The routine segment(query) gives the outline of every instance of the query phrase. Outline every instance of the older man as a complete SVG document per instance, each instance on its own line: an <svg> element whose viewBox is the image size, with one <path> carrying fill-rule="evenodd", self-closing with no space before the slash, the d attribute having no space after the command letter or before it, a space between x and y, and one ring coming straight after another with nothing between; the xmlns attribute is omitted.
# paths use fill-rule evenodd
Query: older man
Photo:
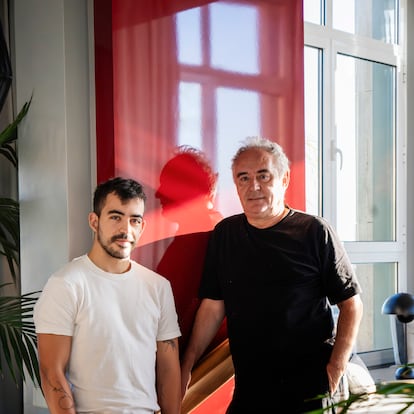
<svg viewBox="0 0 414 414"><path fill-rule="evenodd" d="M232 414L251 413L300 413L321 407L322 399L311 400L321 394L334 394L344 372L356 338L362 314L362 303L359 296L360 288L346 253L335 232L325 220L288 207L285 202L285 194L290 178L288 159L279 145L264 138L250 138L236 153L232 166L233 177L244 213L227 218L217 225L210 239L200 291L202 301L197 314L191 339L182 362L182 387L184 391L189 381L191 369L206 348L224 317L227 317L229 342L235 369L235 388L232 401L227 412ZM330 305L336 304L339 309L339 319L335 328Z"/></svg>

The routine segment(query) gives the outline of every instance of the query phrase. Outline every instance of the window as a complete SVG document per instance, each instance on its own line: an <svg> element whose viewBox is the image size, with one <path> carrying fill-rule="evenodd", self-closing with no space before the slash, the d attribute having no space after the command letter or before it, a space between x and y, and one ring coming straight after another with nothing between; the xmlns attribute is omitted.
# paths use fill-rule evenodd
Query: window
<svg viewBox="0 0 414 414"><path fill-rule="evenodd" d="M225 216L231 214L240 207L234 205L235 196L229 162L239 143L230 137L237 136L241 139L247 135L256 135L260 128L259 122L260 113L259 90L266 81L259 71L258 34L257 26L258 12L257 7L235 2L217 2L204 7L186 10L177 14L177 33L178 57L180 66L179 113L188 119L180 119L178 139L178 145L190 145L202 149L213 158L214 168L220 171L219 179L218 208ZM236 18L229 19L229 14Z"/></svg>
<svg viewBox="0 0 414 414"><path fill-rule="evenodd" d="M405 86L402 73L404 59L403 38L400 34L400 2L392 0L365 1L333 0L304 0L305 38L305 110L307 210L323 215L334 225L345 245L363 288L364 316L356 348L370 366L393 361L390 323L389 316L381 315L381 307L386 297L406 287L405 213L404 188L406 173L403 161L404 123L405 104L403 99Z"/></svg>
<svg viewBox="0 0 414 414"><path fill-rule="evenodd" d="M248 136L261 135L278 140L287 151L286 146L295 147L300 162L292 163L298 170L303 163L303 128L302 73L302 60L297 59L295 52L302 58L301 25L301 0L260 2L252 1L227 0L208 3L200 7L180 11L175 17L179 76L178 101L178 144L194 146L203 150L219 173L217 208L225 216L239 212L240 207L231 174L230 161L242 139ZM293 194L295 185L300 186L295 194L303 194L304 174L300 170L299 177L289 188ZM299 65L301 71L294 72Z"/></svg>

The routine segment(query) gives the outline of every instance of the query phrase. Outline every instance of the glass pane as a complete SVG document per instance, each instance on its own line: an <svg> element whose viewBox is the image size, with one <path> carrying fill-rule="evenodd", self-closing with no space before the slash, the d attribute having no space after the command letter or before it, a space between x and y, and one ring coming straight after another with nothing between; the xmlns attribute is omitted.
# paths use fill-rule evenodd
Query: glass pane
<svg viewBox="0 0 414 414"><path fill-rule="evenodd" d="M258 38L257 7L236 5L232 4L215 3L210 6L211 14L211 60L212 66L218 68L234 72L254 74L259 73L258 48L259 43Z"/></svg>
<svg viewBox="0 0 414 414"><path fill-rule="evenodd" d="M364 304L364 312L357 340L356 350L358 353L386 349L392 347L392 337L390 320L388 315L382 315L381 310L382 306L387 297L396 293L397 281L397 265L394 263L376 263L374 264L359 264L355 265L357 275L362 288L362 292L361 296Z"/></svg>
<svg viewBox="0 0 414 414"><path fill-rule="evenodd" d="M337 228L342 241L395 241L395 107L394 88L395 67L338 54L335 85L335 108L337 140L336 154L337 158Z"/></svg>
<svg viewBox="0 0 414 414"><path fill-rule="evenodd" d="M100 114L97 131L105 131L105 116L113 116L114 125L113 142L104 134L96 133L101 154L110 154L97 164L98 177L119 175L139 177L147 192L146 215L149 224L140 240L140 248L134 252L135 260L170 279L176 302L181 329L180 352L184 351L197 303L197 290L201 275L206 238L217 220L217 210L222 216L240 212L240 206L231 178L231 158L242 139L247 135L262 135L279 140L292 157L292 176L296 177L289 186L290 193L301 201L291 205L304 210L303 79L303 18L296 8L302 1L248 1L243 3L226 1L197 3L180 0L169 0L161 3L169 6L159 7L158 1L129 1L131 7L120 6L125 2L112 2L114 32L109 28L114 94L106 94L104 81L98 82L97 94L104 99L105 110L97 108ZM221 206L216 205L215 193L200 197L199 168L193 168L189 171L173 152L177 144L200 145L213 171L219 174L218 196ZM191 193L194 188L193 198L182 203L182 195ZM182 10L192 5L192 10ZM135 150L139 141L140 151Z"/></svg>
<svg viewBox="0 0 414 414"><path fill-rule="evenodd" d="M311 23L318 24L323 24L322 19L322 13L323 1L321 0L304 0L303 4L304 8L304 20Z"/></svg>
<svg viewBox="0 0 414 414"><path fill-rule="evenodd" d="M194 8L177 14L176 18L177 22L176 26L177 34L178 59L180 63L195 65L201 65L202 61L201 36L200 9L198 8Z"/></svg>
<svg viewBox="0 0 414 414"><path fill-rule="evenodd" d="M200 149L202 148L201 125L201 87L199 83L180 82L179 87L179 125L178 144L181 145L187 144Z"/></svg>
<svg viewBox="0 0 414 414"><path fill-rule="evenodd" d="M311 47L305 47L304 59L305 93L305 146L306 150L305 154L306 158L306 211L311 214L321 215L319 201L320 188L319 190L320 176L319 158L320 148L320 131L321 107L320 90L321 52L319 49Z"/></svg>
<svg viewBox="0 0 414 414"><path fill-rule="evenodd" d="M216 93L217 109L217 149L216 147L217 166L220 173L219 177L218 208L225 216L241 211L230 168L231 160L238 148L241 140L245 137L251 135L256 135L260 128L260 111L259 94L253 91L224 88L218 88Z"/></svg>
<svg viewBox="0 0 414 414"><path fill-rule="evenodd" d="M388 43L395 43L398 41L397 36L397 0L338 0L333 0L333 28L351 33L368 37Z"/></svg>

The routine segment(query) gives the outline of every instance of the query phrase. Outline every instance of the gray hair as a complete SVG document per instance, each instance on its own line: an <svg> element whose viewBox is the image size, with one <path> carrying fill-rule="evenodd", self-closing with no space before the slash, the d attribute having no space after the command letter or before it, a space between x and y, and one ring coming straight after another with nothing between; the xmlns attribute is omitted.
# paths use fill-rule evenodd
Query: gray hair
<svg viewBox="0 0 414 414"><path fill-rule="evenodd" d="M263 150L273 155L273 159L274 165L280 177L282 177L289 169L289 161L281 146L275 142L263 137L257 136L251 136L253 137L248 137L243 141L242 145L238 150L234 156L232 160L232 171L234 168L235 163L243 153L251 149Z"/></svg>

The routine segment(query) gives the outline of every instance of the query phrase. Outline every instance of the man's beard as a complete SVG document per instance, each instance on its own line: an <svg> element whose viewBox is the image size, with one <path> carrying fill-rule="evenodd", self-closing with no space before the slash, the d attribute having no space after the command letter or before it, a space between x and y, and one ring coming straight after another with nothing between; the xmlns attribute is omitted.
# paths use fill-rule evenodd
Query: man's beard
<svg viewBox="0 0 414 414"><path fill-rule="evenodd" d="M128 249L128 252L125 252L124 249L120 248L116 249L111 247L112 243L113 243L117 240L122 239L128 240L128 236L125 234L119 234L114 236L110 238L108 242L105 243L102 238L99 230L98 228L97 236L97 240L106 253L110 256L114 258L120 259L124 259L129 257L135 243L131 242L131 249Z"/></svg>

